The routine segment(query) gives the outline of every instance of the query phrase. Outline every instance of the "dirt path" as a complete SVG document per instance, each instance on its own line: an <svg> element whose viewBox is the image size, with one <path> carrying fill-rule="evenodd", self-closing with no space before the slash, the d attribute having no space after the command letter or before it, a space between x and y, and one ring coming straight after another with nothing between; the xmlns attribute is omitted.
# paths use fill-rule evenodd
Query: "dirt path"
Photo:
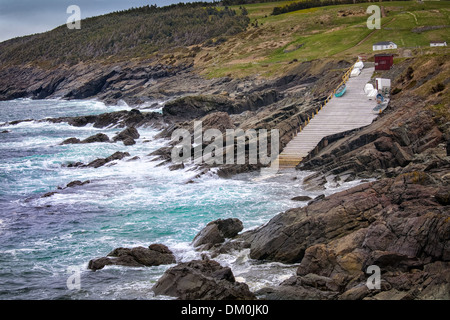
<svg viewBox="0 0 450 320"><path fill-rule="evenodd" d="M374 33L378 31L378 29L375 29L364 38L354 46L349 49L351 49L363 43L368 40L371 36L373 36ZM383 27L384 27L388 25L394 21L395 21L396 18L395 17L393 18L382 26Z"/></svg>

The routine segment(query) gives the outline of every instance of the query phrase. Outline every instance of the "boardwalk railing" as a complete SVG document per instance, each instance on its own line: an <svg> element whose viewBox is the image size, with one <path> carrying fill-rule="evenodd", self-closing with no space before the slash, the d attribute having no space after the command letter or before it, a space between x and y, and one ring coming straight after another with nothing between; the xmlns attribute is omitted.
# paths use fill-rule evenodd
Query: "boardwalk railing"
<svg viewBox="0 0 450 320"><path fill-rule="evenodd" d="M365 68L357 78L351 78L351 74L356 65L353 65L346 69L337 88L332 91L321 104L320 107L313 109L311 114L308 114L305 120L298 128L296 136L293 132L293 138L284 148L277 158L280 168L293 168L316 149L324 137L331 136L344 132L365 126L371 123L375 117L372 111L374 102L368 100L364 94L361 94L361 90L370 79L374 71L373 68ZM338 88L344 84L347 84L347 92L341 99L332 99Z"/></svg>
<svg viewBox="0 0 450 320"><path fill-rule="evenodd" d="M323 104L321 104L319 108L314 110L314 111L311 115L311 119L315 117L313 116L319 113L318 112L322 110L322 108L326 106L326 105L332 98L336 92L341 86L347 82L350 77L352 71L353 71L355 63L352 66L347 69L345 73L342 77L342 81L340 83L333 91L333 92L328 95ZM309 123L310 119L309 115L303 126L303 128ZM300 125L298 132L302 131L302 126Z"/></svg>

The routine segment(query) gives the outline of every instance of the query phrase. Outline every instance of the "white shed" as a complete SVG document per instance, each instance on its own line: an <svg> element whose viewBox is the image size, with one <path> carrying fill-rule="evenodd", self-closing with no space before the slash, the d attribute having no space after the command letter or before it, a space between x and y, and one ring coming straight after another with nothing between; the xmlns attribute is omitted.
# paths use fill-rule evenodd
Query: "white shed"
<svg viewBox="0 0 450 320"><path fill-rule="evenodd" d="M397 46L394 42L390 41L384 41L380 42L373 44L373 51L381 50L396 49L397 47Z"/></svg>
<svg viewBox="0 0 450 320"><path fill-rule="evenodd" d="M436 47L443 46L447 46L447 45L446 41L431 41L430 43L430 47Z"/></svg>

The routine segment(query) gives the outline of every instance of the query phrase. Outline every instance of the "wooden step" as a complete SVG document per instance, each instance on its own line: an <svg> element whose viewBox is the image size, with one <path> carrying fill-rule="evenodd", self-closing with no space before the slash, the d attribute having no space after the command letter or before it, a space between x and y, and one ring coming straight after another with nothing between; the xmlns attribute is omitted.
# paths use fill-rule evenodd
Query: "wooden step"
<svg viewBox="0 0 450 320"><path fill-rule="evenodd" d="M359 76L349 78L347 82L347 91L343 97L337 98L333 96L323 108L316 114L310 118L309 122L285 147L278 157L279 165L280 168L292 168L299 164L317 145L324 137L338 133L347 131L370 125L377 116L371 112L377 103L373 100L369 100L363 91L364 87L370 80L375 68L364 68Z"/></svg>

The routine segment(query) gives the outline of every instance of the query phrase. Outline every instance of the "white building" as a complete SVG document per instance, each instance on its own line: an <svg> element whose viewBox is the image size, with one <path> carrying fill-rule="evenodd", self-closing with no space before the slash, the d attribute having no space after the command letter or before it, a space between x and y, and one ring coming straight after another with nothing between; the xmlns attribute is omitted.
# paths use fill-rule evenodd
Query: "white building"
<svg viewBox="0 0 450 320"><path fill-rule="evenodd" d="M384 41L376 43L373 46L373 51L381 50L396 49L397 47L397 46L394 42L390 41Z"/></svg>
<svg viewBox="0 0 450 320"><path fill-rule="evenodd" d="M443 46L447 46L447 45L446 41L431 41L430 43L430 47L436 47Z"/></svg>

